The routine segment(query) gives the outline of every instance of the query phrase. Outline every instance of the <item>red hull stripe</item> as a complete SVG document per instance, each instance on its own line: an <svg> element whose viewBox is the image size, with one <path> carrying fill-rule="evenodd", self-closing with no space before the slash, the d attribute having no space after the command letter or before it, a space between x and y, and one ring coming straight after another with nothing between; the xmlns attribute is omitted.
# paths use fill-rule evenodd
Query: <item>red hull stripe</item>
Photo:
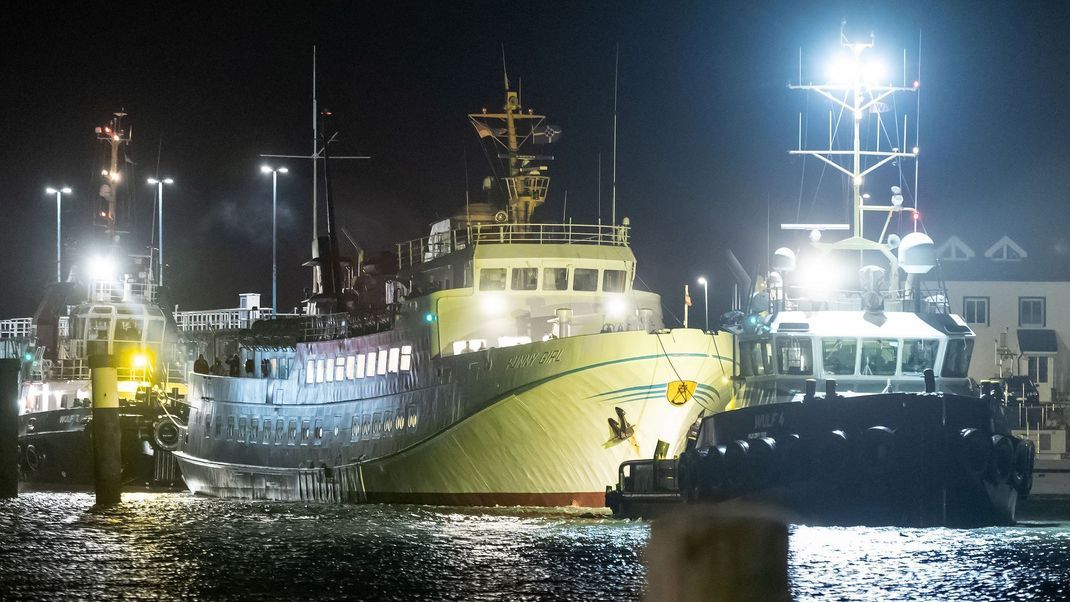
<svg viewBox="0 0 1070 602"><path fill-rule="evenodd" d="M375 503L468 506L547 506L552 507L573 506L598 508L605 507L605 492L523 493L441 493L423 492L403 493L381 492L368 492L368 502Z"/></svg>

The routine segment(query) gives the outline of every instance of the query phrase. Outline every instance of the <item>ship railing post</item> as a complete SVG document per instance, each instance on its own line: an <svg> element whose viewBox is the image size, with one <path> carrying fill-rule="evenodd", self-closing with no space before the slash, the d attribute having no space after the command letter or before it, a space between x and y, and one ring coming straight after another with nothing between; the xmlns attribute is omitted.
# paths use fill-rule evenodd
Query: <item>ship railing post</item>
<svg viewBox="0 0 1070 602"><path fill-rule="evenodd" d="M121 466L121 435L119 419L119 403L117 387L117 376L113 355L95 355L90 357L91 382L93 406L92 411L92 420L94 464L94 476L97 504L114 504L120 501Z"/></svg>
<svg viewBox="0 0 1070 602"><path fill-rule="evenodd" d="M18 380L21 362L17 359L0 359L0 499L17 497L18 489Z"/></svg>

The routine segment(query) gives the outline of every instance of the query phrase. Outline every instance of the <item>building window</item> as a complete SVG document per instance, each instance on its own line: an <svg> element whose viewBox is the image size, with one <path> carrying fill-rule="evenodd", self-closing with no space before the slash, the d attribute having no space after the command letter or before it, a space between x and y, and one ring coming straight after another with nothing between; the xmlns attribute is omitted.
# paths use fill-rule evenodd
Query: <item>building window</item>
<svg viewBox="0 0 1070 602"><path fill-rule="evenodd" d="M1028 376L1031 381L1038 384L1049 382L1049 373L1048 369L1049 365L1048 358L1043 356L1030 356L1027 358L1028 372Z"/></svg>
<svg viewBox="0 0 1070 602"><path fill-rule="evenodd" d="M936 249L936 254L939 259L945 261L965 261L974 257L975 255L974 251L956 236L952 236Z"/></svg>
<svg viewBox="0 0 1070 602"><path fill-rule="evenodd" d="M576 268L574 272L573 290L578 291L596 291L598 282L598 269Z"/></svg>
<svg viewBox="0 0 1070 602"><path fill-rule="evenodd" d="M1004 236L985 252L985 256L994 261L1019 261L1028 256L1025 250L1008 236Z"/></svg>
<svg viewBox="0 0 1070 602"><path fill-rule="evenodd" d="M963 304L963 317L967 323L989 325L989 297L964 297Z"/></svg>
<svg viewBox="0 0 1070 602"><path fill-rule="evenodd" d="M399 369L400 357L400 348L391 348L389 352L387 371L391 373L397 373Z"/></svg>
<svg viewBox="0 0 1070 602"><path fill-rule="evenodd" d="M512 275L511 290L537 290L538 268L526 268L512 268Z"/></svg>
<svg viewBox="0 0 1070 602"><path fill-rule="evenodd" d="M543 290L567 290L568 286L568 268L545 268L543 275Z"/></svg>
<svg viewBox="0 0 1070 602"><path fill-rule="evenodd" d="M411 371L412 355L412 345L405 345L401 347L400 370L403 371Z"/></svg>
<svg viewBox="0 0 1070 602"><path fill-rule="evenodd" d="M1041 297L1019 297L1019 326L1024 327L1045 327L1045 298Z"/></svg>
<svg viewBox="0 0 1070 602"><path fill-rule="evenodd" d="M626 272L623 270L610 270L608 269L603 271L603 292L624 292L625 288Z"/></svg>
<svg viewBox="0 0 1070 602"><path fill-rule="evenodd" d="M484 268L480 270L480 277L479 290L484 291L492 291L505 290L506 286L506 268Z"/></svg>

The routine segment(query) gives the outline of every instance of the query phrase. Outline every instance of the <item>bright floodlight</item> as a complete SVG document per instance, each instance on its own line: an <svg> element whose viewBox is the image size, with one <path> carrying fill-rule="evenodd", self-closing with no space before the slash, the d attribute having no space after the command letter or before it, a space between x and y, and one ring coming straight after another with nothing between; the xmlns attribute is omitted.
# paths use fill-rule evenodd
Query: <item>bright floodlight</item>
<svg viewBox="0 0 1070 602"><path fill-rule="evenodd" d="M163 183L170 185L173 184L174 180L172 178L168 177L163 179Z"/></svg>
<svg viewBox="0 0 1070 602"><path fill-rule="evenodd" d="M51 187L47 187L46 189L46 193L49 194L56 194L57 190Z"/></svg>
<svg viewBox="0 0 1070 602"><path fill-rule="evenodd" d="M139 353L139 354L134 355L132 363L135 368L145 368L148 363L147 357L143 354Z"/></svg>
<svg viewBox="0 0 1070 602"><path fill-rule="evenodd" d="M288 173L288 168L286 167L282 167L278 169L279 172L284 174Z"/></svg>
<svg viewBox="0 0 1070 602"><path fill-rule="evenodd" d="M271 173L273 170L270 166L266 165L262 165L261 168L261 172L266 174L267 173Z"/></svg>
<svg viewBox="0 0 1070 602"><path fill-rule="evenodd" d="M61 192L64 194L69 194L73 191L68 187L65 187L61 189Z"/></svg>
<svg viewBox="0 0 1070 602"><path fill-rule="evenodd" d="M96 281L110 281L115 280L116 269L116 265L113 259L103 256L95 256L90 259L87 266L90 279Z"/></svg>
<svg viewBox="0 0 1070 602"><path fill-rule="evenodd" d="M612 318L617 319L622 318L626 314L627 306L625 300L620 297L615 296L607 299L605 306L606 314Z"/></svg>
<svg viewBox="0 0 1070 602"><path fill-rule="evenodd" d="M707 281L705 277L699 277L697 280L697 282L701 285L706 285L707 283Z"/></svg>
<svg viewBox="0 0 1070 602"><path fill-rule="evenodd" d="M152 178L151 177L147 179L147 183L151 185L155 185L159 183L158 179Z"/></svg>

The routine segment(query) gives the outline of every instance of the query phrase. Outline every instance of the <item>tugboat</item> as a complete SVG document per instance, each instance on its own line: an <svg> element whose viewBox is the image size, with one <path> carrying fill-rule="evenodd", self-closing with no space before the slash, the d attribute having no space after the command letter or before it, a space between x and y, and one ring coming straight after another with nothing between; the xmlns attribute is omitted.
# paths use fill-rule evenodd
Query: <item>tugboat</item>
<svg viewBox="0 0 1070 602"><path fill-rule="evenodd" d="M866 77L863 55L874 43L851 43L841 32L841 40L848 55L846 79L837 84L788 86L818 93L843 110L853 122L853 146L847 150L834 150L830 134L828 150L803 150L790 152L820 159L850 177L853 224L789 224L784 229L810 230L810 246L798 260L790 248L777 249L770 262L771 272L758 284L746 310L727 313L723 323L737 335L738 387L730 411L705 417L679 460L645 460L621 464L616 486L607 490L607 503L618 515L633 516L657 514L680 503L757 502L781 508L803 523L832 525L977 526L1013 524L1017 500L1029 494L1035 452L1032 442L1012 435L1006 420L1004 398L989 386L979 392L966 376L974 341L966 322L950 312L942 290L923 290L921 278L935 266L934 242L918 229L920 213L904 203L903 188L895 185L888 205L873 204L863 192L864 177L883 164L917 158L919 149L862 149L860 131L874 125L891 94L916 93L919 85L887 86ZM860 287L837 291L833 274L845 265L860 266ZM874 211L888 215L878 237L866 238L864 217ZM821 242L823 230L853 230L852 236L833 242ZM914 229L901 236L891 226L904 220Z"/></svg>
<svg viewBox="0 0 1070 602"><path fill-rule="evenodd" d="M94 256L72 269L70 279L50 285L29 324L22 348L24 364L20 387L18 429L20 476L29 485L82 487L93 483L92 412L89 357L102 354L114 356L117 366L124 483L140 485L181 486L180 474L170 452L177 447L180 423L185 415L183 373L177 358L177 330L171 313L163 310L150 256L125 254L120 247L117 190L124 177L119 168L130 136L122 121L126 114L119 111L107 125L96 129L97 136L107 147L109 159L101 173L100 202L93 221L103 229L103 240L96 243Z"/></svg>
<svg viewBox="0 0 1070 602"><path fill-rule="evenodd" d="M312 261L316 286L304 317L258 321L244 339L240 359L277 366L256 378L190 374L190 418L177 457L187 486L196 493L225 498L474 505L603 506L603 487L623 460L675 456L683 449L686 432L701 413L722 410L728 401L731 373L730 338L693 329L665 329L659 295L635 289L636 260L629 245L629 220L611 224L537 223L532 216L548 195L547 156L531 153L530 145L555 137L544 116L522 109L518 93L506 81L504 111L469 115L478 136L503 160L504 178L486 181L505 206L474 202L456 217L432 224L429 236L398 244L394 260L375 269L339 258L329 178L324 189L327 230ZM326 171L325 141L317 153Z"/></svg>

